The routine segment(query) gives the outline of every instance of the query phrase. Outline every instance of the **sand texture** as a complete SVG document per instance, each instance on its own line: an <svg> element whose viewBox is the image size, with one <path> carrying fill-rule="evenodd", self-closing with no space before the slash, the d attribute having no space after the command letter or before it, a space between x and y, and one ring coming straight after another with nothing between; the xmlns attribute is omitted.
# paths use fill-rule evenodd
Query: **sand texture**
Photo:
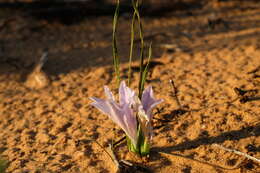
<svg viewBox="0 0 260 173"><path fill-rule="evenodd" d="M154 117L153 121L154 133L152 148L149 158L140 158L128 152L125 141L115 149L116 158L126 160L139 166L129 168L128 172L141 172L148 171L158 173L236 173L260 172L260 164L215 146L217 144L243 152L260 159L260 1L213 1L205 4L164 13L142 13L146 43L153 42L153 56L146 86L153 86L155 97L164 99L164 103L158 106L158 110L154 110ZM103 86L107 85L117 97L116 83L112 61L111 35L112 31L112 13L95 15L86 13L79 17L71 15L59 16L43 9L27 11L28 10L7 8L0 11L0 118L0 156L10 161L6 173L105 173L116 172L116 166L104 150L113 141L123 137L123 132L106 116L90 105L89 96L104 98ZM119 20L118 39L121 62L120 70L122 79L127 79L130 33L129 28L131 20L127 11ZM45 49L49 51L48 58L41 72L44 77L31 76ZM134 57L131 88L137 91L138 79L138 60L136 52ZM172 94L172 87L168 80L173 80L178 91L179 106ZM44 84L32 80L47 80ZM140 42L136 37L135 44Z"/></svg>

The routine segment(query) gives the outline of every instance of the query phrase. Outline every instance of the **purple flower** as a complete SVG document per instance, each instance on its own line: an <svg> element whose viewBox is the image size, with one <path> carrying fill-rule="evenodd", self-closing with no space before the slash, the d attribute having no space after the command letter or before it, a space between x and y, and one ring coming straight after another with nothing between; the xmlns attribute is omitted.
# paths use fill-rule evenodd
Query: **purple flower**
<svg viewBox="0 0 260 173"><path fill-rule="evenodd" d="M162 103L163 101L163 99L155 99L153 93L152 87L150 86L144 90L142 94L141 103L140 107L139 105L138 114L139 122L141 125L144 136L150 140L152 136L152 127L151 123L152 117L152 113L153 107L154 109L156 105Z"/></svg>
<svg viewBox="0 0 260 173"><path fill-rule="evenodd" d="M137 121L140 123L144 136L150 139L151 137L152 126L151 125L152 114L152 110L155 106L163 101L162 99L156 100L153 95L152 87L147 87L142 94L141 102L136 95L134 91L127 87L124 81L121 81L119 89L119 103L117 103L112 93L107 86L104 86L105 96L106 94L106 100L93 97L90 98L93 102L90 104L100 110L103 113L109 116L116 124L120 126L132 142L132 143L136 145L138 141L137 125Z"/></svg>

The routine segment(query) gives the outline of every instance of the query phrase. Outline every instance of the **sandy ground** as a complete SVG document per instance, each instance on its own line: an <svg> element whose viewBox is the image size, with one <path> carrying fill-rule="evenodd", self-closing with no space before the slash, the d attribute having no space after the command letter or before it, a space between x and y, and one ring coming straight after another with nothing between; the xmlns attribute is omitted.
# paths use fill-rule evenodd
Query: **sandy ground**
<svg viewBox="0 0 260 173"><path fill-rule="evenodd" d="M253 0L246 3L239 1L225 1L217 3L210 3L202 7L171 12L166 15L144 16L145 41L152 41L154 48L153 59L148 78L147 85L153 85L156 98L162 98L166 101L154 111L154 135L152 149L149 159L140 158L128 152L124 142L115 149L117 157L147 168L152 172L215 173L221 173L260 172L260 167L258 163L216 147L215 143L246 153L260 159L260 8L260 4ZM0 153L9 163L7 173L47 173L69 172L73 173L84 172L116 172L115 165L102 148L107 146L114 139L120 139L124 133L107 117L89 105L89 97L94 96L104 98L103 86L108 85L116 94L115 78L113 72L111 50L111 15L85 16L75 23L63 23L61 18L34 17L29 15L22 15L24 11L11 11L7 9L1 12L1 23L0 39L1 43L0 66ZM125 12L119 22L118 38L122 65L121 70L122 78L126 80L129 42L129 27L130 19ZM49 79L49 84L43 89L33 89L25 84L34 65L39 59L45 49L49 51L48 60L42 69ZM169 79L174 80L181 106L180 108L171 94L172 90ZM138 79L137 60L133 65L134 69L131 87L136 89ZM238 95L233 88L239 88L247 93ZM143 172L140 168L131 168L129 172Z"/></svg>

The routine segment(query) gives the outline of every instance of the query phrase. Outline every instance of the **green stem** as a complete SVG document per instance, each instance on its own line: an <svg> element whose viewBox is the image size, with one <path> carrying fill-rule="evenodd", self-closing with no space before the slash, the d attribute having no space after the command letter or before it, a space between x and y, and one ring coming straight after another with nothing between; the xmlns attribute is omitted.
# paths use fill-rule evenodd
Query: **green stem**
<svg viewBox="0 0 260 173"><path fill-rule="evenodd" d="M144 136L140 125L139 124L137 133L138 137L137 144L133 144L129 137L126 137L127 141L128 149L132 152L136 153L141 156L145 156L149 154L150 150L150 146L149 139L145 138L145 136Z"/></svg>

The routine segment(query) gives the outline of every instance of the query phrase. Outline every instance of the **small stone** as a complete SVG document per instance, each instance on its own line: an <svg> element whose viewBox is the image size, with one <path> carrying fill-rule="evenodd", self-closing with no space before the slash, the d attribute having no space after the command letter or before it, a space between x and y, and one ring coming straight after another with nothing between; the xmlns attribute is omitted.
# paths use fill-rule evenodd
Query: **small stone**
<svg viewBox="0 0 260 173"><path fill-rule="evenodd" d="M73 155L73 158L76 160L80 160L84 158L85 156L84 157L84 152L80 151L76 151Z"/></svg>
<svg viewBox="0 0 260 173"><path fill-rule="evenodd" d="M42 143L47 143L50 139L48 135L44 133L38 133L36 137L37 142Z"/></svg>

